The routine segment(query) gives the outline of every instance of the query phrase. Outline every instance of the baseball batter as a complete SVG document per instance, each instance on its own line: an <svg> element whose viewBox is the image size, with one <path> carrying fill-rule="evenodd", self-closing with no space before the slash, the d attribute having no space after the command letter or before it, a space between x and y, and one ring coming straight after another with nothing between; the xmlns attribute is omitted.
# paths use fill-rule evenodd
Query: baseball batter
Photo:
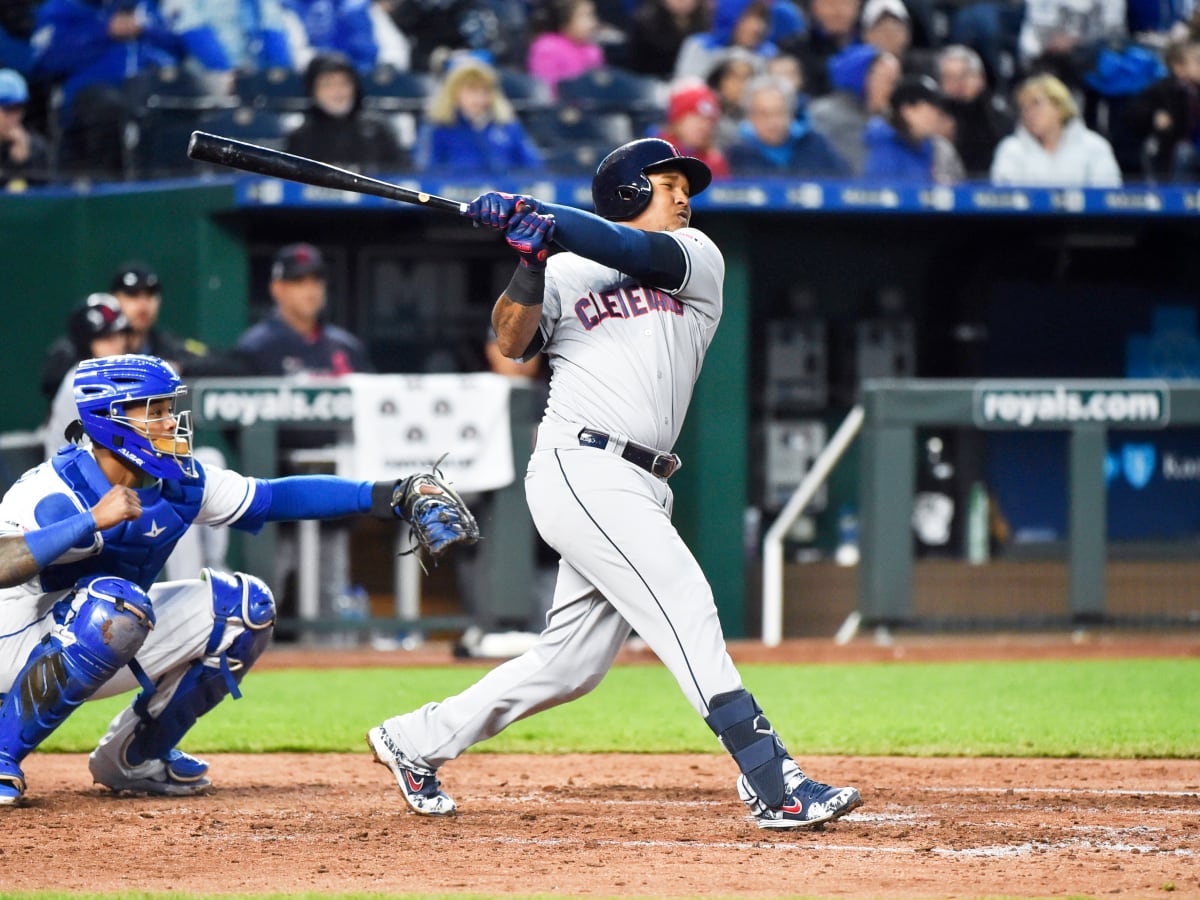
<svg viewBox="0 0 1200 900"><path fill-rule="evenodd" d="M385 519L404 518L412 523L423 546L435 554L466 537L461 521L474 522L458 499L445 497L438 483L409 490L431 476L373 483L319 475L262 480L199 464L192 456L190 414L175 406L186 390L170 365L152 356L122 355L82 361L72 379L78 418L69 429L77 440L22 476L0 502L0 808L19 804L27 791L21 762L83 702L143 687L141 692L113 721L88 762L94 781L110 788L176 796L198 794L209 787L208 764L176 748L190 727L228 694L240 697L238 684L269 643L276 614L268 585L251 575L203 570L194 579L154 583L179 538L194 524L225 525L256 532L265 522L369 513Z"/></svg>
<svg viewBox="0 0 1200 900"><path fill-rule="evenodd" d="M633 628L672 672L688 700L731 753L740 770L737 789L760 828L814 827L843 815L862 803L857 789L818 783L802 773L740 678L726 648L711 590L698 564L671 523L672 495L668 480L682 462L672 453L703 361L722 314L723 257L707 235L690 227L690 197L705 189L712 178L706 165L659 139L642 139L615 149L598 167L592 186L596 215L530 198L489 192L473 200L468 213L480 224L502 230L521 262L492 313L500 348L515 359L546 353L551 369L550 396L526 476L527 501L540 535L562 556L554 601L538 643L525 654L494 669L464 693L388 720L367 732L373 753L395 776L408 806L421 815L448 815L457 808L436 777L438 767L525 716L584 695L600 682ZM568 252L548 256L551 241Z"/></svg>

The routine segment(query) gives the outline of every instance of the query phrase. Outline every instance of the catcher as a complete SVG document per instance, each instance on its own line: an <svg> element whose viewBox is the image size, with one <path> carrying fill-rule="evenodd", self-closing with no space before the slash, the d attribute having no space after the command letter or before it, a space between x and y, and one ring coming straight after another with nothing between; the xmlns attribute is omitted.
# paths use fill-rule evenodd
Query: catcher
<svg viewBox="0 0 1200 900"><path fill-rule="evenodd" d="M79 419L67 429L71 441L47 461L25 473L0 502L0 806L19 804L27 788L21 764L82 701L142 689L115 718L88 762L94 781L113 789L177 796L197 794L209 788L208 765L177 747L191 726L228 694L239 697L239 683L270 642L276 607L269 587L254 575L203 569L195 579L154 583L175 544L191 525L225 525L255 533L268 521L329 518L359 513L409 522L419 548L436 558L453 545L478 539L477 523L458 495L433 472L394 481L355 481L321 474L261 480L198 463L192 455L190 415L176 406L187 390L169 364L153 356L125 355L83 361L72 383Z"/></svg>

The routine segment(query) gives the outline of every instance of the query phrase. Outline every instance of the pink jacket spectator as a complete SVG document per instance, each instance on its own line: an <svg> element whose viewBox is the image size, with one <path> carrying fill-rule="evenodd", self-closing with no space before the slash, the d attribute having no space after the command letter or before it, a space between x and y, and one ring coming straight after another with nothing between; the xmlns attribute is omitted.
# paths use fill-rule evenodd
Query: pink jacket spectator
<svg viewBox="0 0 1200 900"><path fill-rule="evenodd" d="M546 32L534 39L529 48L527 67L529 73L547 84L553 96L557 97L557 82L576 77L592 69L603 66L605 61L602 48L596 43L579 43L556 32Z"/></svg>

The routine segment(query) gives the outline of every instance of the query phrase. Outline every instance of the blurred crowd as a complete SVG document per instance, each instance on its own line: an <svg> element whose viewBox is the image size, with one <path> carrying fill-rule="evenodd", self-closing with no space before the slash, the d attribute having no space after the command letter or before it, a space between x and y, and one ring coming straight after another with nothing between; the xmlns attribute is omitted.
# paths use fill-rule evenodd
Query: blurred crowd
<svg viewBox="0 0 1200 900"><path fill-rule="evenodd" d="M1189 0L17 0L0 4L0 182L9 192L49 183L202 175L184 154L190 130L201 128L373 173L504 175L526 173L589 174L605 151L635 136L660 135L707 161L718 178L772 175L875 178L947 184L970 180L1009 185L1113 186L1131 182L1195 182L1200 134L1200 17Z"/></svg>

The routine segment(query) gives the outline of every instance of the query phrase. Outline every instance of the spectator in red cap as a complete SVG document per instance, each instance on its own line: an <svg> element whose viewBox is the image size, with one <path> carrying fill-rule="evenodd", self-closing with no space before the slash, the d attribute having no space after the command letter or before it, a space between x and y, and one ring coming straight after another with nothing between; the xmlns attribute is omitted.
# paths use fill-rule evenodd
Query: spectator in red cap
<svg viewBox="0 0 1200 900"><path fill-rule="evenodd" d="M714 179L729 178L729 164L716 142L717 128L721 113L719 98L713 90L698 79L684 79L674 86L669 95L666 121L657 135L675 145L682 154L696 157L706 163L712 172Z"/></svg>

